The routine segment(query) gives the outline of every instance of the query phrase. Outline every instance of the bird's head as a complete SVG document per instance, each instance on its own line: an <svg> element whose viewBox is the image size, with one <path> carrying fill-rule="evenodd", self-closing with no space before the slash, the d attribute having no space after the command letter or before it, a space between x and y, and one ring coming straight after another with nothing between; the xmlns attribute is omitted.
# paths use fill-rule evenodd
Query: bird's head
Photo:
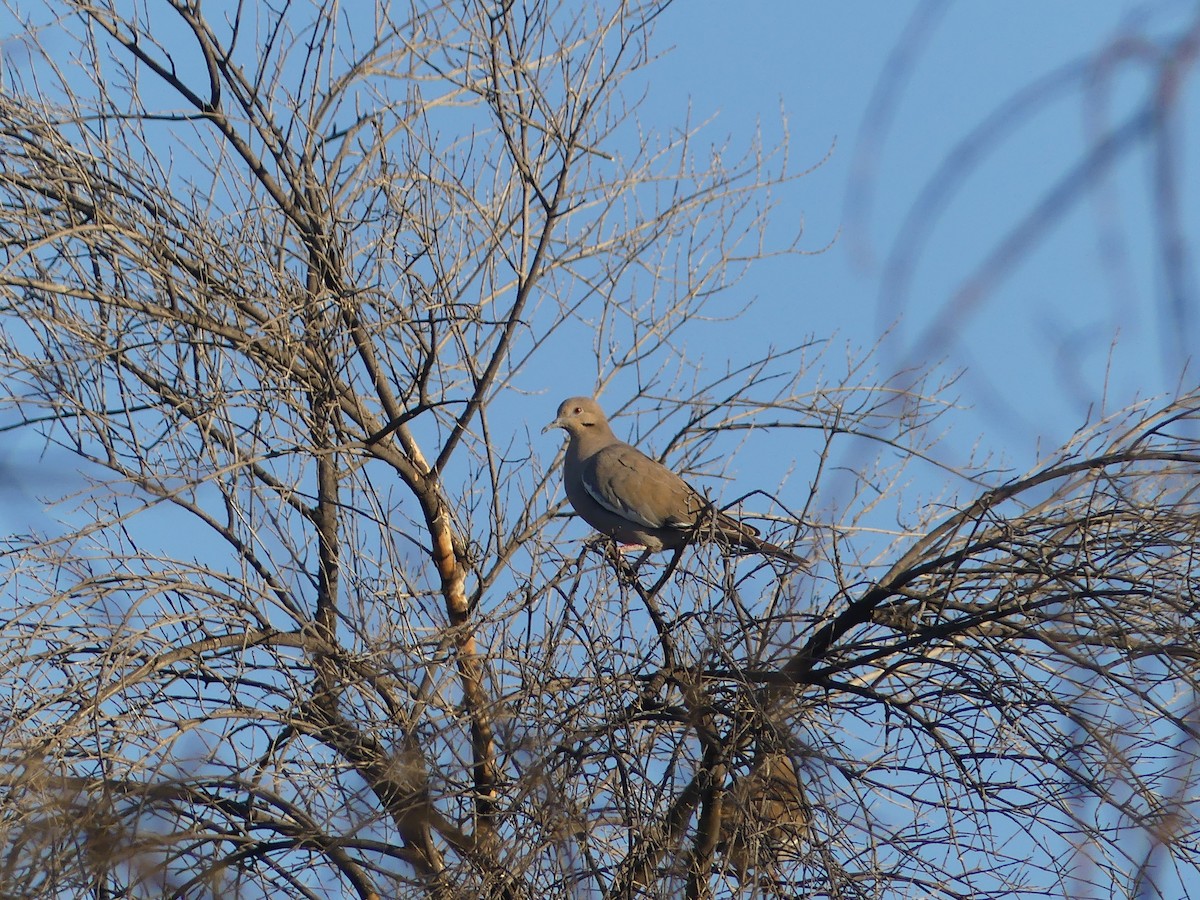
<svg viewBox="0 0 1200 900"><path fill-rule="evenodd" d="M543 434L554 428L562 428L571 436L580 435L592 429L607 429L607 420L597 401L590 397L571 397L562 402L558 409L556 418L542 429Z"/></svg>

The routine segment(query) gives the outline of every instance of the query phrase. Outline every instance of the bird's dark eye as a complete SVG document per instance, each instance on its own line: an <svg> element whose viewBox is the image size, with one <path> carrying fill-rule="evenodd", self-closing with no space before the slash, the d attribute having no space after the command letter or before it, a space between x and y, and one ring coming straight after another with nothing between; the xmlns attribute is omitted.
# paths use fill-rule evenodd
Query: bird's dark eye
<svg viewBox="0 0 1200 900"><path fill-rule="evenodd" d="M580 407L575 407L574 411L573 409L573 414L581 414L582 412L582 408Z"/></svg>

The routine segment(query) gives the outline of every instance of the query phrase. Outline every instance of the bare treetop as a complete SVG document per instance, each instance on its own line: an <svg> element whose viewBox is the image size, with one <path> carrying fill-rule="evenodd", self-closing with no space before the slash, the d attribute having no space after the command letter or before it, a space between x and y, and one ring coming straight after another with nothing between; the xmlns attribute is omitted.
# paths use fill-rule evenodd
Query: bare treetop
<svg viewBox="0 0 1200 900"><path fill-rule="evenodd" d="M657 130L637 118L637 98L652 75L659 4L442 3L363 9L335 4L66 3L31 12L23 54L8 54L0 100L2 433L37 438L48 464L80 473L46 529L8 538L3 559L0 749L0 894L30 896L235 897L892 896L1069 896L1093 868L1136 895L1143 873L1120 848L1131 827L1194 868L1195 621L1199 399L1190 394L1122 412L1024 475L951 467L935 450L950 404L936 374L875 377L868 354L838 360L825 339L781 332L763 352L707 367L687 358L685 337L708 313L734 314L744 303L730 288L753 260L799 247L765 241L776 188L793 178L785 148L711 147L690 124ZM560 395L596 392L640 442L771 542L794 544L814 566L806 573L699 542L635 566L594 549L564 503L552 445L534 435ZM797 474L741 499L716 479L768 444ZM917 470L951 479L945 495L912 509L902 489ZM551 384L567 356L592 384Z"/></svg>

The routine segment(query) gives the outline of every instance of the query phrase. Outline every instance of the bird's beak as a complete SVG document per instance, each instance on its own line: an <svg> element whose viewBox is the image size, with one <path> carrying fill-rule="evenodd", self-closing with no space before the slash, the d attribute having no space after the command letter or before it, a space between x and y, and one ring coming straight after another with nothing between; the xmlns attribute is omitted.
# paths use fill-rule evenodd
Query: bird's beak
<svg viewBox="0 0 1200 900"><path fill-rule="evenodd" d="M561 418L556 418L542 429L540 433L544 434L555 428L559 428L564 427Z"/></svg>

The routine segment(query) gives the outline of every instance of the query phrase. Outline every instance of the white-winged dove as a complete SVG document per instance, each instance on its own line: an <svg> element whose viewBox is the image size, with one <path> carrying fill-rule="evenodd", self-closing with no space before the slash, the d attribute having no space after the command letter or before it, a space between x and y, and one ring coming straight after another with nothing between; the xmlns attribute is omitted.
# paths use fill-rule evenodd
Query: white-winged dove
<svg viewBox="0 0 1200 900"><path fill-rule="evenodd" d="M724 798L719 846L732 870L744 881L751 870L769 870L782 859L800 859L809 834L811 815L793 763L786 751L761 753L755 760L750 772L733 782Z"/></svg>
<svg viewBox="0 0 1200 900"><path fill-rule="evenodd" d="M672 471L616 437L598 403L591 397L572 397L560 404L556 418L543 429L563 428L569 437L564 460L564 484L568 499L577 514L598 531L625 545L640 545L652 551L679 548L692 541L713 540L722 545L755 552L803 565L804 561L788 551L758 537L757 530L713 508L703 496Z"/></svg>

